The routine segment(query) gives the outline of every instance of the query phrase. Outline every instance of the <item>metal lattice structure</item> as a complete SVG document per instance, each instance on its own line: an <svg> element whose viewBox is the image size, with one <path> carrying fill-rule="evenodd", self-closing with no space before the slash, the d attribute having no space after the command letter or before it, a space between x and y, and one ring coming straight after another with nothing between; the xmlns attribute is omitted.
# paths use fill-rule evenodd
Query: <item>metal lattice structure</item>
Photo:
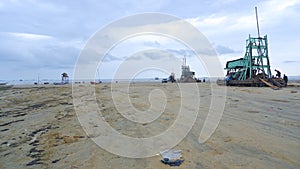
<svg viewBox="0 0 300 169"><path fill-rule="evenodd" d="M227 70L227 75L228 75L233 79L239 80L243 80L252 79L259 75L264 78L271 78L271 74L270 65L268 54L268 48L267 35L266 35L262 38L263 37L254 38L249 35L249 37L246 41L246 51L244 57L236 60L230 61L227 62L225 70Z"/></svg>
<svg viewBox="0 0 300 169"><path fill-rule="evenodd" d="M220 84L242 86L269 86L274 89L278 89L280 87L286 86L286 82L279 75L278 78L272 77L269 58L268 53L268 43L267 34L263 37L260 36L259 26L258 21L257 8L255 7L256 18L257 24L258 37L251 37L249 34L249 37L246 41L246 51L244 57L236 60L228 61L224 69L227 70L227 73L225 81L220 80L216 83Z"/></svg>

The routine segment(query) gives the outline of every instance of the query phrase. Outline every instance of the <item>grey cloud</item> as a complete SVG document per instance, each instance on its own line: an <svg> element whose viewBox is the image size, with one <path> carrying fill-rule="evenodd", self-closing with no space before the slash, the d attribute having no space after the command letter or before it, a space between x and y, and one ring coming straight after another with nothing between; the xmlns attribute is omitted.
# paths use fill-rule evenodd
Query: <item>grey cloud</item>
<svg viewBox="0 0 300 169"><path fill-rule="evenodd" d="M152 60L156 60L161 59L161 58L166 56L166 54L161 52L162 51L150 51L143 53L145 57L151 59Z"/></svg>
<svg viewBox="0 0 300 169"><path fill-rule="evenodd" d="M179 55L183 57L184 56L188 57L192 57L195 56L194 51L186 49L181 49L177 50L173 49L168 49L168 51L177 55Z"/></svg>
<svg viewBox="0 0 300 169"><path fill-rule="evenodd" d="M8 65L11 64L19 65L19 67L27 68L31 69L34 68L36 69L41 68L51 68L55 69L57 67L70 67L74 66L76 59L78 55L79 49L73 46L73 44L68 44L69 42L60 41L55 39L37 40L28 39L24 38L24 39L18 37L12 36L6 36L2 34L0 37L5 37L5 39L0 38L0 61L8 63Z"/></svg>
<svg viewBox="0 0 300 169"><path fill-rule="evenodd" d="M143 56L141 55L136 55L132 56L128 57L128 56L124 58L127 60L142 60L143 58Z"/></svg>
<svg viewBox="0 0 300 169"><path fill-rule="evenodd" d="M122 58L116 56L110 55L112 54L109 54L105 55L105 56L102 60L103 62L107 62L114 61L122 60Z"/></svg>
<svg viewBox="0 0 300 169"><path fill-rule="evenodd" d="M215 48L217 52L218 53L222 55L223 54L237 53L240 51L236 51L232 49L229 47L224 46L220 45L216 45L218 46L215 46Z"/></svg>
<svg viewBox="0 0 300 169"><path fill-rule="evenodd" d="M127 60L139 60L148 59L153 60L168 59L176 57L172 54L166 51L160 50L147 50L145 51L139 52L129 57L126 57Z"/></svg>
<svg viewBox="0 0 300 169"><path fill-rule="evenodd" d="M161 45L159 42L155 41L148 41L144 42L145 47L146 46L155 47L160 47Z"/></svg>
<svg viewBox="0 0 300 169"><path fill-rule="evenodd" d="M286 64L291 63L300 63L300 61L290 60L287 60L285 61L282 62Z"/></svg>
<svg viewBox="0 0 300 169"><path fill-rule="evenodd" d="M201 56L201 55L214 56L215 56L215 51L214 53L213 48L210 48L206 50L202 49L199 49L198 51L199 53L195 53L197 52L189 49L181 49L177 50L173 49L168 49L168 51L177 55L184 57L184 56L189 57L194 57L198 54Z"/></svg>

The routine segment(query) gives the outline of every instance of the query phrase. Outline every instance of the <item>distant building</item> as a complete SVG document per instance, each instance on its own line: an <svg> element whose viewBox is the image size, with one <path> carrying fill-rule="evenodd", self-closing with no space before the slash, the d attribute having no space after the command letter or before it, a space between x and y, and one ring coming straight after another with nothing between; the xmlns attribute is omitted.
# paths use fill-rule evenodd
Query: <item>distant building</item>
<svg viewBox="0 0 300 169"><path fill-rule="evenodd" d="M189 66L187 65L186 64L186 57L184 57L183 62L182 68L182 72L180 80L180 82L196 82L195 77L195 72L191 71Z"/></svg>

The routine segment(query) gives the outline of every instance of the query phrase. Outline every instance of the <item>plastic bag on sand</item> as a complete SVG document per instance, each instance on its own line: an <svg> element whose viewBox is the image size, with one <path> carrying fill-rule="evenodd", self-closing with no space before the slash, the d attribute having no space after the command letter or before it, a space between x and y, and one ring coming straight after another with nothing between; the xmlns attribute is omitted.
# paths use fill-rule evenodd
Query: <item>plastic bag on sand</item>
<svg viewBox="0 0 300 169"><path fill-rule="evenodd" d="M171 166L177 166L181 165L181 163L185 160L181 160L181 150L166 150L161 152L160 153L160 154L163 158L162 163L167 164Z"/></svg>
<svg viewBox="0 0 300 169"><path fill-rule="evenodd" d="M181 154L182 150L164 150L166 151L161 151L160 154L163 158L168 158L170 162L171 161L174 161L181 158Z"/></svg>

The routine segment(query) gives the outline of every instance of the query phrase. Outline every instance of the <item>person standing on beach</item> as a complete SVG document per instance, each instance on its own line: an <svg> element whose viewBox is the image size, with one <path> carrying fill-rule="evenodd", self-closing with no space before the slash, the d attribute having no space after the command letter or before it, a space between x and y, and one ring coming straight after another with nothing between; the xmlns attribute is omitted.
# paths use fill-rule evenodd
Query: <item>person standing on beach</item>
<svg viewBox="0 0 300 169"><path fill-rule="evenodd" d="M275 69L276 73L277 71L276 77L280 78L281 76L281 72Z"/></svg>
<svg viewBox="0 0 300 169"><path fill-rule="evenodd" d="M284 74L283 79L285 82L285 86L287 86L288 81L288 77Z"/></svg>

